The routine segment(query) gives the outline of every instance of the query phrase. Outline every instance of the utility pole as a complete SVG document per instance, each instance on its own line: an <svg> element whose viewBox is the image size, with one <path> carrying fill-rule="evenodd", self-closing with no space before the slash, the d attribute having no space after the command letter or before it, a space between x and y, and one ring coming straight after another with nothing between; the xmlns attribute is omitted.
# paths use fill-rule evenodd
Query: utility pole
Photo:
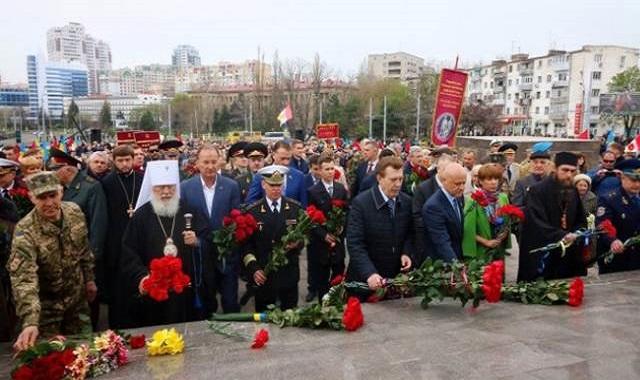
<svg viewBox="0 0 640 380"><path fill-rule="evenodd" d="M420 94L418 94L417 99L417 106L416 125L416 140L419 145L419 134L420 116L420 112L421 98Z"/></svg>
<svg viewBox="0 0 640 380"><path fill-rule="evenodd" d="M169 136L173 135L172 134L172 129L171 112L171 104L169 100L168 107L168 126Z"/></svg>
<svg viewBox="0 0 640 380"><path fill-rule="evenodd" d="M320 94L319 105L319 123L322 124L323 122L323 108L321 95Z"/></svg>
<svg viewBox="0 0 640 380"><path fill-rule="evenodd" d="M373 111L373 107L372 98L370 98L369 107L369 134L368 136L370 140L372 137L372 125Z"/></svg>
<svg viewBox="0 0 640 380"><path fill-rule="evenodd" d="M383 126L383 144L386 145L386 141L387 123L387 97L385 94L384 99L384 107Z"/></svg>
<svg viewBox="0 0 640 380"><path fill-rule="evenodd" d="M252 110L253 106L252 102L250 102L249 107L249 131L252 135L253 131L253 123Z"/></svg>

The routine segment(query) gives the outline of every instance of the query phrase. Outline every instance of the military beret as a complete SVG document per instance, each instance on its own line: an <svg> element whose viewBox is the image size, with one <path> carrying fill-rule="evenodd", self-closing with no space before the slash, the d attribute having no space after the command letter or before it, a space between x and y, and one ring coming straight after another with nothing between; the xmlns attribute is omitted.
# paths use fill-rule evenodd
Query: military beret
<svg viewBox="0 0 640 380"><path fill-rule="evenodd" d="M553 144L552 142L541 142L534 144L532 147L532 152L530 156L530 159L537 159L539 158L550 159L550 150Z"/></svg>

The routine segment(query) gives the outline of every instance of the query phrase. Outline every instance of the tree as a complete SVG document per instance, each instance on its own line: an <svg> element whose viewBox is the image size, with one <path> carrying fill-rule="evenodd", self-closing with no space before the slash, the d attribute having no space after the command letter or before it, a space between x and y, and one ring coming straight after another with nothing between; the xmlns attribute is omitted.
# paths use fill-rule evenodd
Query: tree
<svg viewBox="0 0 640 380"><path fill-rule="evenodd" d="M420 137L429 137L431 132L431 126L435 101L439 80L439 73L425 73L420 76L417 86L417 92L420 96L420 122L419 124L421 128L420 133Z"/></svg>
<svg viewBox="0 0 640 380"><path fill-rule="evenodd" d="M139 120L139 128L142 130L148 131L152 131L156 130L156 124L155 119L153 114L150 110L146 110L146 111L142 113L142 115Z"/></svg>
<svg viewBox="0 0 640 380"><path fill-rule="evenodd" d="M103 130L110 128L113 124L111 116L111 107L109 102L105 100L99 115L99 122Z"/></svg>
<svg viewBox="0 0 640 380"><path fill-rule="evenodd" d="M468 104L464 106L458 132L459 135L500 135L502 131L501 125L499 121L499 112L496 108L486 105L480 101L476 103Z"/></svg>
<svg viewBox="0 0 640 380"><path fill-rule="evenodd" d="M640 68L634 66L614 76L608 86L610 92L640 92ZM630 138L633 129L640 119L640 114L627 114L616 115L618 118L622 120L625 132L625 137Z"/></svg>

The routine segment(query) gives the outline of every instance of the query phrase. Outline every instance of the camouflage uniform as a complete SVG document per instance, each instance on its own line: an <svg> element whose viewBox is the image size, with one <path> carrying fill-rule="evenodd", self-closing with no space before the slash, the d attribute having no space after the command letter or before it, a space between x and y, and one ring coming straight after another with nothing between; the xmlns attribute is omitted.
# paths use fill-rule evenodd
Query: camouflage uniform
<svg viewBox="0 0 640 380"><path fill-rule="evenodd" d="M77 204L69 202L61 202L62 218L60 226L44 219L34 209L16 225L8 266L10 274L17 314L22 323L22 327L37 326L41 334L47 335L56 334L77 334L91 331L85 283L94 280L94 258L89 245L84 215Z"/></svg>

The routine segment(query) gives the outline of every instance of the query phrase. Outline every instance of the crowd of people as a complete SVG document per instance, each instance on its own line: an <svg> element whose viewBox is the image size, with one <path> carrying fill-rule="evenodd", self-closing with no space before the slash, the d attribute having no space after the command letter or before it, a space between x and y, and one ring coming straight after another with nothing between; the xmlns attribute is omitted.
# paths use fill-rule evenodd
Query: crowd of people
<svg viewBox="0 0 640 380"><path fill-rule="evenodd" d="M301 287L307 302L322 298L337 275L368 284L371 292L384 286L386 279L420 266L426 258L456 261L502 259L516 244L519 248L518 282L585 275L588 267L595 264L601 273L640 269L639 249L622 245L626 239L640 234L640 162L635 151L626 151L616 142L605 147L599 164L590 169L583 154L554 152L552 142L535 143L521 163L515 162L519 147L512 142L492 141L484 153L472 150L458 151L446 146L430 148L363 139L348 146L311 139L280 141L270 146L259 142L215 143L169 139L155 147L97 144L70 152L53 147L46 155L39 148L22 152L15 146L4 146L0 160L0 340L15 339L15 349L22 350L33 345L39 337L60 334L76 334L107 326L119 329L206 319L212 312L237 313L252 295L258 312L275 303L283 309L297 307ZM265 270L271 254L288 228L299 223L299 211L311 205L328 214L334 199L347 204L346 225L337 232L316 225L305 239L285 246L288 262L273 273ZM147 295L151 260L167 255L180 257L191 286L160 303ZM222 260L211 234L221 229L232 210L240 210L254 217L258 229ZM617 229L617 238L603 236L596 243L581 241L574 232L587 226L590 213L598 222L608 218ZM508 205L518 206L526 215L523 222L506 229L496 210ZM561 240L567 247L565 253L529 254L533 250ZM305 253L307 261L306 284L300 284L300 259ZM596 261L597 253L612 250L616 255L612 262ZM108 321L101 321L100 305L106 305Z"/></svg>

